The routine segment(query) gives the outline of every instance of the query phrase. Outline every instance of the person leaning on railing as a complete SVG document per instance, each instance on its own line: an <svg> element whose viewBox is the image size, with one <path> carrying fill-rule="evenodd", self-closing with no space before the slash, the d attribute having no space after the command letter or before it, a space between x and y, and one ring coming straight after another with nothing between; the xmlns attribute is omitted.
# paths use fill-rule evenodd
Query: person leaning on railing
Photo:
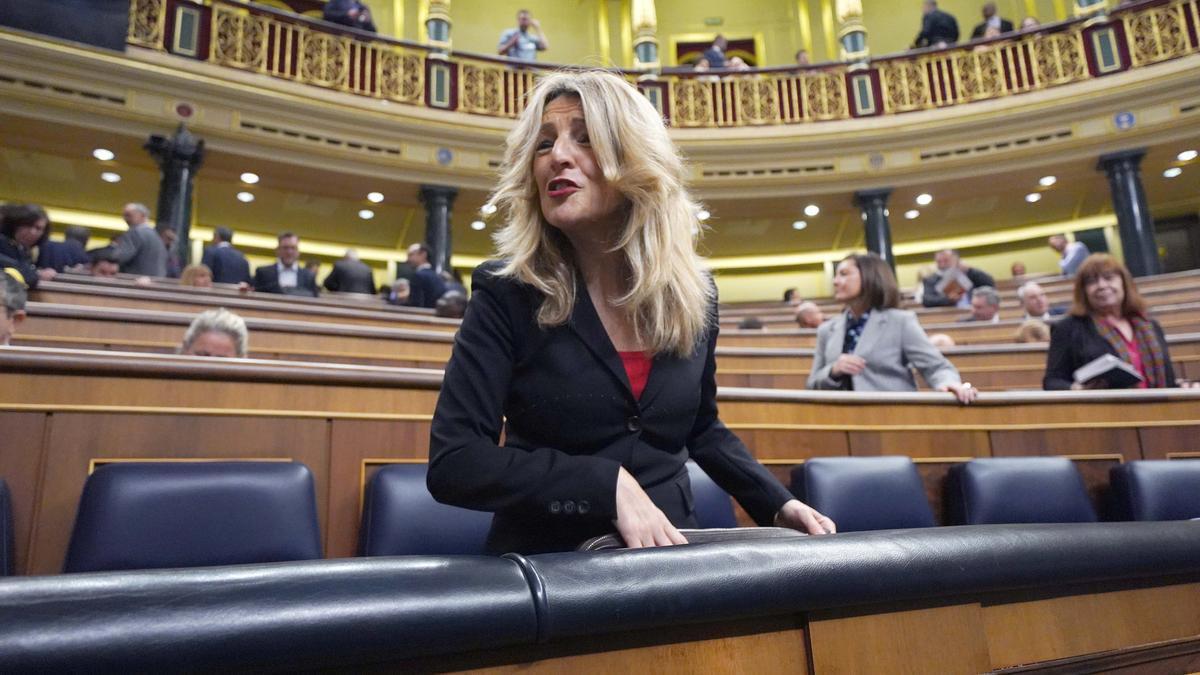
<svg viewBox="0 0 1200 675"><path fill-rule="evenodd" d="M715 381L718 322L715 287L696 253L697 206L685 187L686 170L659 113L633 85L608 72L552 73L539 82L507 140L503 174L492 199L506 219L495 239L501 260L485 263L474 272L472 294L448 363L431 428L428 488L438 501L495 514L486 547L496 553L570 550L592 537L617 530L630 548L687 543L677 528L697 526L686 462L691 457L760 524L785 526L815 534L834 531L834 522L795 499L718 418Z"/></svg>
<svg viewBox="0 0 1200 675"><path fill-rule="evenodd" d="M1043 388L1049 390L1114 388L1105 378L1096 378L1084 383L1075 382L1074 375L1076 370L1107 354L1115 356L1132 366L1142 377L1135 388L1159 388L1180 386L1175 377L1164 333L1158 322L1149 317L1147 308L1128 269L1109 254L1091 254L1078 268L1074 281L1074 303L1069 313L1052 324ZM1197 386L1198 383L1188 383L1181 386Z"/></svg>
<svg viewBox="0 0 1200 675"><path fill-rule="evenodd" d="M930 387L942 392L952 392L961 403L970 403L976 398L976 391L970 383L963 383L956 368L930 343L914 312L899 309L900 293L891 268L875 253L847 255L837 266L834 279L835 300L845 303L845 311L826 321L818 329L812 370L807 382L809 389L845 389L857 391L917 391L911 367L918 369Z"/></svg>
<svg viewBox="0 0 1200 675"><path fill-rule="evenodd" d="M30 288L36 288L39 281L52 279L57 273L51 268L37 269L34 263L33 250L44 244L48 240L50 228L49 218L41 207L30 204L7 204L0 207L0 267L16 269L23 278L26 285Z"/></svg>

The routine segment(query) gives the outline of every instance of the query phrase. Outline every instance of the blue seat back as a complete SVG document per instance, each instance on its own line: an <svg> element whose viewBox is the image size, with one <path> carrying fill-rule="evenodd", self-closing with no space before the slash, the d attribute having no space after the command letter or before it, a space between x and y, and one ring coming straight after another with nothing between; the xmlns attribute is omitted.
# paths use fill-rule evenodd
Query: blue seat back
<svg viewBox="0 0 1200 675"><path fill-rule="evenodd" d="M114 463L97 468L85 484L63 571L70 572L202 566L318 559L322 556L312 474L304 464L288 462L200 462L144 463Z"/></svg>
<svg viewBox="0 0 1200 675"><path fill-rule="evenodd" d="M10 492L6 482L0 478L0 576L12 575L14 570L14 543L13 522Z"/></svg>
<svg viewBox="0 0 1200 675"><path fill-rule="evenodd" d="M687 467L694 503L696 519L700 528L729 528L738 527L730 495L716 484L694 461L688 460Z"/></svg>
<svg viewBox="0 0 1200 675"><path fill-rule="evenodd" d="M935 526L933 513L925 493L923 481L910 458L902 456L882 456L878 457L835 457L810 459L792 470L792 492L802 501L835 521L839 532L926 527Z"/></svg>
<svg viewBox="0 0 1200 675"><path fill-rule="evenodd" d="M1120 519L1147 521L1183 520L1200 518L1200 460L1148 460L1130 462L1110 469L1110 480L1113 501Z"/></svg>
<svg viewBox="0 0 1200 675"><path fill-rule="evenodd" d="M371 479L365 495L359 545L360 554L368 556L483 554L493 514L439 503L430 494L426 485L427 463L389 465L378 470Z"/></svg>
<svg viewBox="0 0 1200 675"><path fill-rule="evenodd" d="M1096 522L1097 516L1080 475L1070 460L1062 457L1025 457L976 459L952 467L947 480L946 505L950 521L957 524Z"/></svg>

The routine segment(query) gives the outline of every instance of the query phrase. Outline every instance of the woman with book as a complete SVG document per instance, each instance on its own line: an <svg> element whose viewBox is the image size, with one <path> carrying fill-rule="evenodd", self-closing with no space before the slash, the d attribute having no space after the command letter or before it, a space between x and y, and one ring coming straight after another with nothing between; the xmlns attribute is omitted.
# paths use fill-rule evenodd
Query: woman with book
<svg viewBox="0 0 1200 675"><path fill-rule="evenodd" d="M1092 254L1077 269L1074 284L1074 302L1069 314L1053 324L1043 385L1045 390L1177 387L1164 333L1159 323L1150 318L1130 273L1119 261L1107 254Z"/></svg>

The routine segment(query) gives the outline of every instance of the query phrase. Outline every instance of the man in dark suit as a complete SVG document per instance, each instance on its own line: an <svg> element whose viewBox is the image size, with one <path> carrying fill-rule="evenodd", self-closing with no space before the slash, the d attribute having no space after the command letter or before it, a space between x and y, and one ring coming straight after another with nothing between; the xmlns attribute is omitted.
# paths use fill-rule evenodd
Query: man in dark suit
<svg viewBox="0 0 1200 675"><path fill-rule="evenodd" d="M374 294L375 290L374 276L370 266L360 260L356 251L352 249L346 251L343 259L335 262L332 270L323 283L326 290L340 292L369 294Z"/></svg>
<svg viewBox="0 0 1200 675"><path fill-rule="evenodd" d="M323 20L329 22L371 32L376 32L376 27L372 20L369 8L363 3L358 0L328 0L323 10Z"/></svg>
<svg viewBox="0 0 1200 675"><path fill-rule="evenodd" d="M61 273L66 268L89 265L90 259L85 249L91 234L86 227L71 225L64 230L64 240L60 242L47 240L40 246L37 264L38 269L49 268Z"/></svg>
<svg viewBox="0 0 1200 675"><path fill-rule="evenodd" d="M298 265L299 255L299 237L293 233L285 232L278 235L277 262L272 265L262 266L256 269L254 280L254 289L261 292L316 297L319 293L314 275Z"/></svg>
<svg viewBox="0 0 1200 675"><path fill-rule="evenodd" d="M965 309L971 306L972 289L986 286L995 288L996 284L994 278L982 270L971 267L962 262L958 252L953 249L944 249L935 253L935 262L939 272L924 279L923 284L922 304L926 307L957 306ZM965 276L966 282L959 282Z"/></svg>
<svg viewBox="0 0 1200 675"><path fill-rule="evenodd" d="M434 308L438 299L445 291L445 286L441 278L431 265L429 260L430 252L426 245L422 243L415 243L408 248L407 262L416 270L411 281L411 291L408 306Z"/></svg>
<svg viewBox="0 0 1200 675"><path fill-rule="evenodd" d="M997 15L996 3L988 1L982 7L983 21L974 27L971 36L972 40L983 38L988 28L992 27L1002 34L1012 32L1014 29L1012 22Z"/></svg>
<svg viewBox="0 0 1200 675"><path fill-rule="evenodd" d="M218 227L214 229L213 244L205 250L202 259L202 263L211 269L213 283L228 283L233 284L250 283L251 279L249 263L243 254L232 246L233 231L226 227Z"/></svg>
<svg viewBox="0 0 1200 675"><path fill-rule="evenodd" d="M1037 319L1044 321L1049 321L1066 313L1066 309L1062 307L1054 307L1050 306L1044 289L1037 282L1029 281L1018 288L1017 292L1018 298L1022 302L1026 320Z"/></svg>
<svg viewBox="0 0 1200 675"><path fill-rule="evenodd" d="M913 48L936 47L951 45L957 42L959 38L959 29L956 19L951 15L938 9L936 0L926 0L923 4L923 15L921 31L914 40Z"/></svg>

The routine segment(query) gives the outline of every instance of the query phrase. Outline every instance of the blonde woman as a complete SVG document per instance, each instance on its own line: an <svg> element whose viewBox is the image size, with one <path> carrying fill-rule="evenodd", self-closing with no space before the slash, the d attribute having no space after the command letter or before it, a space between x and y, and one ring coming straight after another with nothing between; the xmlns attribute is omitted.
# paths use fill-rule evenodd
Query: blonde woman
<svg viewBox="0 0 1200 675"><path fill-rule="evenodd" d="M540 82L508 139L503 174L492 198L507 221L495 237L501 260L482 265L473 275L473 293L447 369L432 426L428 486L439 501L494 513L487 549L495 553L569 550L590 537L617 530L630 548L687 543L677 529L696 526L685 462L691 456L762 525L778 524L814 533L833 532L833 522L795 499L720 421L717 414L714 351L716 340L715 292L695 252L696 207L683 184L685 170L657 112L633 86L608 72L554 73Z"/></svg>

